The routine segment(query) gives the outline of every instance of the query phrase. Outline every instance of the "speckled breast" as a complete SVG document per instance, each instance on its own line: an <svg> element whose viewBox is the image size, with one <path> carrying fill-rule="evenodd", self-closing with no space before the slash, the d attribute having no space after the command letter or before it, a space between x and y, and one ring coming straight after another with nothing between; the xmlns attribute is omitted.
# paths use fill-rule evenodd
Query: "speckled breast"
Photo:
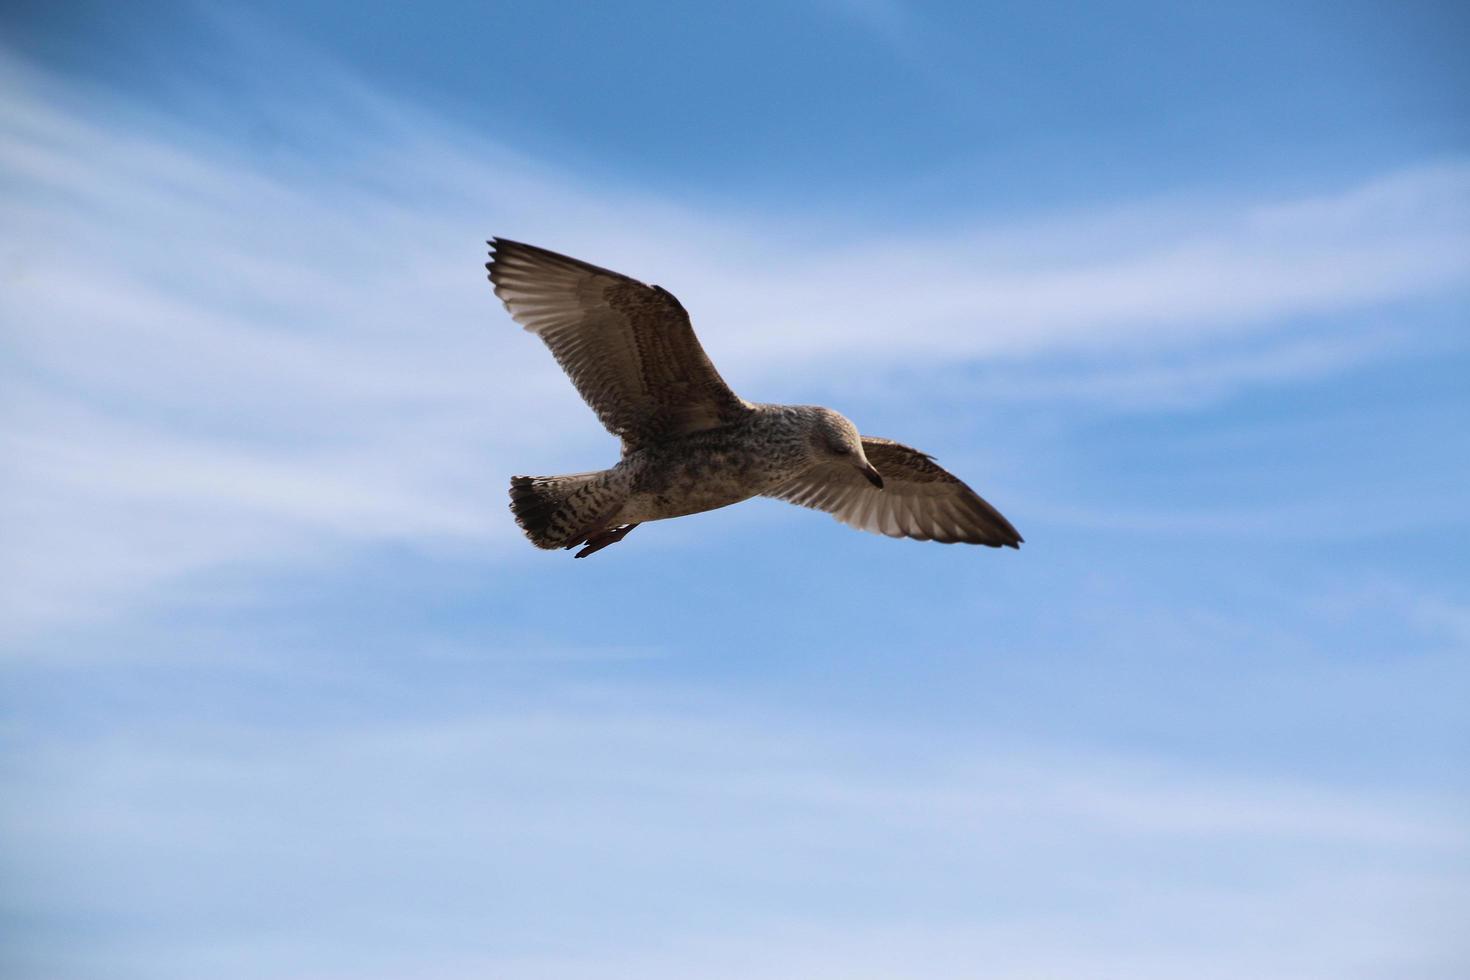
<svg viewBox="0 0 1470 980"><path fill-rule="evenodd" d="M619 465L631 475L629 496L620 520L627 522L657 520L697 513L723 507L758 495L788 476L791 463L779 447L749 432L736 430L700 433L685 439L631 454Z"/></svg>

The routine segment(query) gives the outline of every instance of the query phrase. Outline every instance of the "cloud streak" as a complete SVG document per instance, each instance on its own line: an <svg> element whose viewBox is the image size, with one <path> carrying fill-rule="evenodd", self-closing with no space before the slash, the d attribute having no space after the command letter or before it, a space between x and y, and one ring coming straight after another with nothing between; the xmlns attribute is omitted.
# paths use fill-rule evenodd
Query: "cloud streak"
<svg viewBox="0 0 1470 980"><path fill-rule="evenodd" d="M714 358L743 392L817 384L836 367L853 380L904 368L912 384L956 364L1024 360L1042 369L1052 357L1151 357L1168 350L1205 363L1211 345L1235 337L1279 337L1282 353L1263 367L1226 362L1196 369L1187 382L1196 391L1261 379L1285 381L1352 363L1363 337L1332 337L1335 352L1307 348L1290 333L1297 318L1354 312L1465 288L1470 240L1470 165L1452 162L1380 177L1330 195L1295 201L1142 205L1112 214L1055 216L1008 228L839 234L819 215L803 215L799 246L768 215L738 216L562 175L339 77L323 105L299 109L296 126L319 126L340 98L358 127L320 133L325 151L274 157L232 147L140 107L78 90L6 55L7 97L0 106L5 352L3 521L9 529L5 620L16 635L73 617L116 614L190 574L246 563L288 560L386 542L493 549L513 537L495 495L511 471L585 467L607 445L545 355L503 317L480 276L481 237L495 233L528 238L671 286L693 312ZM521 424L533 404L538 425Z"/></svg>
<svg viewBox="0 0 1470 980"><path fill-rule="evenodd" d="M93 944L70 965L87 974L86 956L106 956L115 976L396 974L395 955L424 975L677 976L704 962L718 975L906 977L916 963L942 957L945 976L1063 974L1167 976L1186 965L1212 961L1221 975L1300 976L1298 957L1312 959L1310 976L1342 976L1374 961L1405 968L1404 934L1444 951L1450 919L1431 913L1408 922L1403 908L1451 908L1464 887L1449 871L1467 856L1463 832L1412 799L1369 798L1331 787L1199 775L1179 766L1093 753L1006 746L981 733L856 732L769 716L581 705L283 733L175 722L134 727L127 738L77 738L16 759L8 780L27 807L6 812L12 883L41 916L75 922L172 923L167 942L136 928ZM568 950L564 930L580 937L580 954ZM321 961L301 963L302 948L320 950ZM879 943L861 923L881 923ZM105 797L106 810L79 804Z"/></svg>

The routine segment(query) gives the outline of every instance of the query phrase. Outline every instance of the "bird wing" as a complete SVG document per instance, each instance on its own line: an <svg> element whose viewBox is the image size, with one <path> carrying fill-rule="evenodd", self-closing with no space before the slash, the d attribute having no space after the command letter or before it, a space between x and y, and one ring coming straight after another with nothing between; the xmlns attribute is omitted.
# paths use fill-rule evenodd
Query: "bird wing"
<svg viewBox="0 0 1470 980"><path fill-rule="evenodd" d="M999 512L925 453L890 440L863 436L864 453L883 478L883 489L875 488L861 472L846 462L820 463L765 495L828 512L841 522L859 529L890 536L1015 548L1024 540Z"/></svg>
<svg viewBox="0 0 1470 980"><path fill-rule="evenodd" d="M491 241L491 260L486 264L495 292L517 323L543 340L589 406L609 431L623 440L624 452L674 436L729 424L753 410L721 378L695 336L687 312L671 293L612 271L533 246L498 238Z"/></svg>

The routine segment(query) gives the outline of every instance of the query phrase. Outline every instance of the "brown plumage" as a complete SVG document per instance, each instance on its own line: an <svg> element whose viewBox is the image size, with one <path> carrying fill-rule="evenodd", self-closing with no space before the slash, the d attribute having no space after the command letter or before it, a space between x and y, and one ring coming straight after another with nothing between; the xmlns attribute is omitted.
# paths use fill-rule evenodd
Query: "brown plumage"
<svg viewBox="0 0 1470 980"><path fill-rule="evenodd" d="M732 423L748 414L752 407L733 393L721 378L695 336L688 314L673 295L658 287L556 253L504 239L491 241L492 260L486 265L495 291L515 320L544 341L577 389L605 426L631 448L686 433Z"/></svg>
<svg viewBox="0 0 1470 980"><path fill-rule="evenodd" d="M640 523L705 511L761 495L827 511L849 526L896 537L1016 548L1023 539L1000 513L926 454L890 440L860 436L850 421L826 407L749 404L727 387L698 342L685 309L669 291L557 253L503 239L493 239L487 267L492 284L514 319L544 341L605 427L622 441L623 459L609 470L553 477L514 477L510 503L517 522L536 546L547 548L584 546L580 558L618 541Z"/></svg>
<svg viewBox="0 0 1470 980"><path fill-rule="evenodd" d="M890 440L864 436L861 441L867 458L883 477L882 491L877 491L860 473L838 462L810 468L765 495L829 512L844 524L874 533L947 543L966 543L1016 547L1023 539L1002 515L957 478L934 462L931 456Z"/></svg>

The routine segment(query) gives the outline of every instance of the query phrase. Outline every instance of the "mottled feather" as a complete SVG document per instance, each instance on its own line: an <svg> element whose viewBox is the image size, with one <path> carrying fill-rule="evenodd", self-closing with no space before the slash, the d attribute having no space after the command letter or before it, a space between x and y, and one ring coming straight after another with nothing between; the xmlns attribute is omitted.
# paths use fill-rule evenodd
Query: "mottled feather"
<svg viewBox="0 0 1470 980"><path fill-rule="evenodd" d="M695 336L687 312L671 293L615 272L534 246L498 238L492 240L488 273L496 292L516 322L541 338L606 428L623 441L624 453L671 438L736 422L750 413L752 407L736 395L721 378Z"/></svg>
<svg viewBox="0 0 1470 980"><path fill-rule="evenodd" d="M604 425L622 440L623 458L608 470L560 476L516 476L510 484L511 508L518 524L539 548L582 547L579 558L618 542L639 524L695 514L763 495L826 511L852 527L896 537L1017 547L1022 537L995 509L921 451L887 440L861 436L851 421L827 407L746 403L727 387L696 339L686 311L668 290L547 250L499 238L490 241L489 279L514 320L542 339Z"/></svg>
<svg viewBox="0 0 1470 980"><path fill-rule="evenodd" d="M862 436L863 453L883 477L883 489L874 488L855 468L840 462L826 462L811 467L765 495L831 513L840 522L859 529L890 536L942 542L1017 547L1024 540L998 511L957 478L937 464L928 454L890 440Z"/></svg>

